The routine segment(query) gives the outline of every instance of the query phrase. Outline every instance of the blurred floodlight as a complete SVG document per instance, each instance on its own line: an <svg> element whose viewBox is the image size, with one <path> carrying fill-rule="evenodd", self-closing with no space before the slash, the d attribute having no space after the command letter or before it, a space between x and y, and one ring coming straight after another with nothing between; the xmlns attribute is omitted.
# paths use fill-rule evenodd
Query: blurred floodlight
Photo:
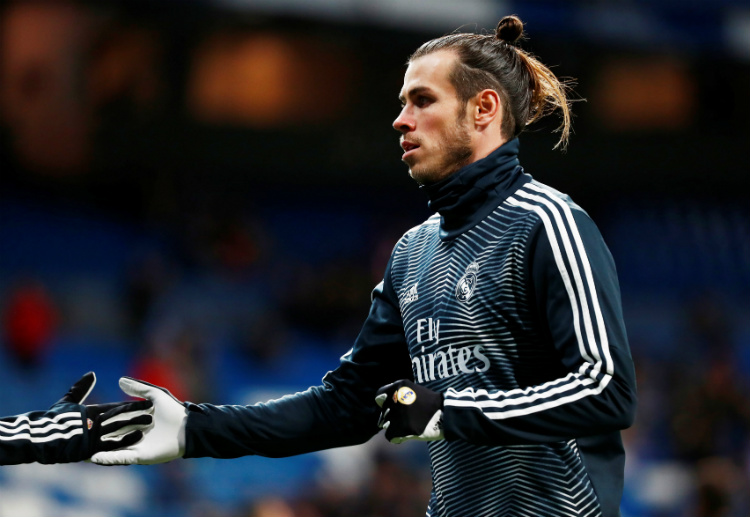
<svg viewBox="0 0 750 517"><path fill-rule="evenodd" d="M268 32L264 33L217 33L209 36L200 43L194 55L187 87L190 110L198 120L211 123L249 124L256 127L267 127L297 125L334 120L345 110L351 94L351 86L359 63L347 49L311 38L293 37Z"/></svg>
<svg viewBox="0 0 750 517"><path fill-rule="evenodd" d="M494 22L498 14L506 11L506 3L502 1L487 0L303 0L218 0L219 5L251 12L268 12L324 19L329 19L415 29L440 30L452 30L463 25L487 21Z"/></svg>
<svg viewBox="0 0 750 517"><path fill-rule="evenodd" d="M84 169L91 150L87 137L90 121L84 108L84 97L76 75L93 19L88 11L71 3L18 2L4 9L0 18L0 110L14 137L13 145L21 162L32 169L45 171L52 174L70 174Z"/></svg>
<svg viewBox="0 0 750 517"><path fill-rule="evenodd" d="M653 57L636 59L622 58L613 58L600 66L597 72L597 87L590 99L598 119L608 128L616 131L627 130L673 130L687 127L692 123L696 110L696 87L694 78L686 64L676 58Z"/></svg>
<svg viewBox="0 0 750 517"><path fill-rule="evenodd" d="M737 10L729 11L726 18L726 38L731 52L742 59L750 61L750 10Z"/></svg>

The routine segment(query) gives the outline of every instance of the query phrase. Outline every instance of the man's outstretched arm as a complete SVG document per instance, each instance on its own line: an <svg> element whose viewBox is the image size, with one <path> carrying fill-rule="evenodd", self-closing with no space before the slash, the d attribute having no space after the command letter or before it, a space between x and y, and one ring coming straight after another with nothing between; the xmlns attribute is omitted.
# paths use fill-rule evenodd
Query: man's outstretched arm
<svg viewBox="0 0 750 517"><path fill-rule="evenodd" d="M250 455L281 457L365 442L379 431L377 424L379 409L373 402L378 387L396 380L413 376L403 331L403 326L396 296L386 274L386 280L375 289L369 315L352 349L342 357L337 368L325 375L321 384L305 391L267 402L248 406L181 403L161 388L127 378L121 380L121 386L130 394L151 399L155 406L155 425L142 442L124 450L98 454L91 458L93 462L102 464L157 463L181 457L205 457L228 458Z"/></svg>

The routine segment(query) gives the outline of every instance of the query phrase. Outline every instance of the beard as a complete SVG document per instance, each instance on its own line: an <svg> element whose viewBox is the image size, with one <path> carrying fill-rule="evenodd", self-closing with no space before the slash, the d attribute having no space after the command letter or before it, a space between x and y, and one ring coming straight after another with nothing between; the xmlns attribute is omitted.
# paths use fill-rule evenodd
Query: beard
<svg viewBox="0 0 750 517"><path fill-rule="evenodd" d="M409 174L419 185L427 185L435 183L451 175L469 163L473 152L469 130L461 115L457 120L455 125L442 134L436 150L431 153L431 158L437 158L424 164L417 164L413 165L406 162L409 167Z"/></svg>

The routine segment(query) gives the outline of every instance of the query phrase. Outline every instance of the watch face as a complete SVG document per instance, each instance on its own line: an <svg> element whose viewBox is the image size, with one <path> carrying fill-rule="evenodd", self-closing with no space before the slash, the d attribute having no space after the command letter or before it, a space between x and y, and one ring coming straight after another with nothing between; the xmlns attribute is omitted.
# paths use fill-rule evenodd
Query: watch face
<svg viewBox="0 0 750 517"><path fill-rule="evenodd" d="M394 395L394 401L398 402L405 405L409 405L413 404L416 400L416 394L411 388L407 387L401 387Z"/></svg>

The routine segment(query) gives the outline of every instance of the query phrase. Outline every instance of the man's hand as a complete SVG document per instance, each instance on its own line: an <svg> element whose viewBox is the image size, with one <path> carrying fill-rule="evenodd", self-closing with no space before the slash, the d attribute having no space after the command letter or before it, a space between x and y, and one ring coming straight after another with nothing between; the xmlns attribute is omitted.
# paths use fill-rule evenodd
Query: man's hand
<svg viewBox="0 0 750 517"><path fill-rule="evenodd" d="M426 441L440 440L444 438L442 422L443 395L407 380L401 380L378 389L375 401L382 409L378 426L386 431L386 438L392 443L398 444L411 439Z"/></svg>
<svg viewBox="0 0 750 517"><path fill-rule="evenodd" d="M187 418L187 411L185 405L177 399L167 390L149 383L128 377L122 377L119 382L120 388L127 394L136 397L144 398L154 404L154 425L145 435L142 441L126 448L107 452L100 452L92 456L91 462L104 465L149 464L164 463L183 456L185 444L185 426Z"/></svg>
<svg viewBox="0 0 750 517"><path fill-rule="evenodd" d="M88 432L88 447L82 451L74 453L72 458L68 457L64 461L79 461L89 458L96 453L133 445L143 439L143 432L151 426L152 420L153 404L149 401L125 402L91 405L82 405L96 384L96 377L93 372L89 372L76 382L62 398L51 407L56 410L67 404L75 404L82 410L84 421L84 432Z"/></svg>

